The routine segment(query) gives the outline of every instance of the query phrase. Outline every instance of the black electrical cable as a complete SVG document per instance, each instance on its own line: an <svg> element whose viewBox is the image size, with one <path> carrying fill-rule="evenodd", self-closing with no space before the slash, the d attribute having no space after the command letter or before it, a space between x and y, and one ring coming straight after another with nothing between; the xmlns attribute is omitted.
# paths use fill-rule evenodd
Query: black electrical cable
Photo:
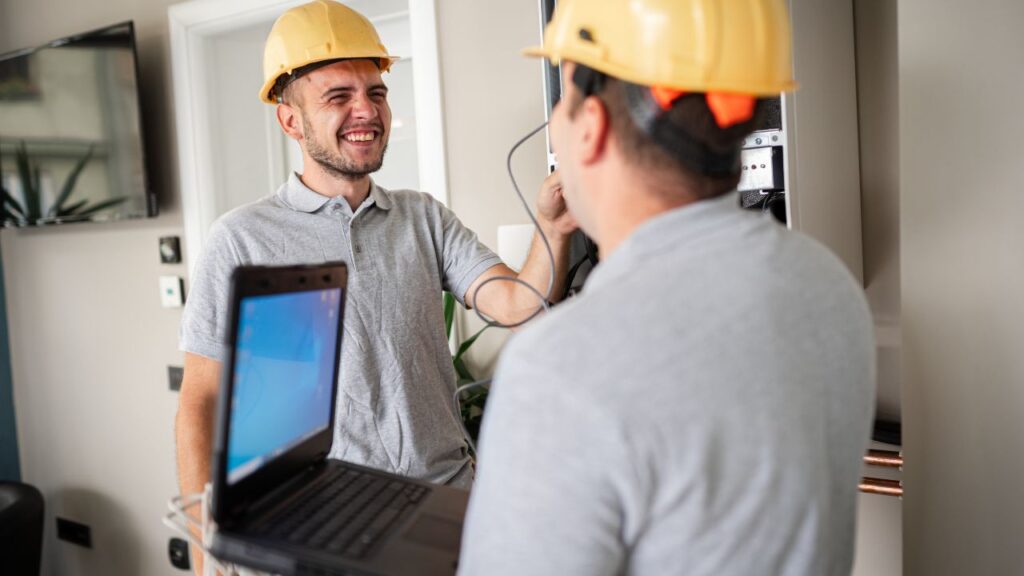
<svg viewBox="0 0 1024 576"><path fill-rule="evenodd" d="M596 267L599 262L599 259L597 251L597 246L591 238L587 236L584 236L584 245L588 260L591 262L591 265Z"/></svg>
<svg viewBox="0 0 1024 576"><path fill-rule="evenodd" d="M590 259L588 255L584 255L581 259L572 266L566 276L565 289L562 298L563 300L568 297L577 273L580 267Z"/></svg>

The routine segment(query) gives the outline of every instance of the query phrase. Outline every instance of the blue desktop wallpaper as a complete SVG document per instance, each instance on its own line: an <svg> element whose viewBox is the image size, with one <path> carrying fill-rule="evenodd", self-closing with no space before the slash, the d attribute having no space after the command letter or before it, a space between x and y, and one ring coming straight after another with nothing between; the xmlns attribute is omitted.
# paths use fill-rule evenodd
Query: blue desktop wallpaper
<svg viewBox="0 0 1024 576"><path fill-rule="evenodd" d="M234 375L234 389L228 443L228 482L232 484L250 474L281 453L329 425L338 322L342 304L342 290L334 289L245 298L240 305Z"/></svg>

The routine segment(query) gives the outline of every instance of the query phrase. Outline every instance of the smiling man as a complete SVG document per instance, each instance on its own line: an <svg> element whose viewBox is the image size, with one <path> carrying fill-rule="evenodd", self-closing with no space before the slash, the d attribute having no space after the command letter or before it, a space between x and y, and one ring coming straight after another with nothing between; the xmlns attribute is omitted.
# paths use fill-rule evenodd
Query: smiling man
<svg viewBox="0 0 1024 576"><path fill-rule="evenodd" d="M511 271L443 206L426 193L384 190L369 178L383 163L391 125L388 89L381 76L394 63L368 19L335 1L319 0L289 10L277 20L267 40L264 62L266 80L259 97L275 107L281 129L301 146L304 159L304 173L291 175L275 194L231 211L215 223L196 269L182 323L181 348L187 353L176 424L179 480L182 493L197 493L208 480L213 417L225 341L229 279L234 267L245 264L279 265L343 260L350 271L333 457L434 482L469 487L474 473L452 398L456 379L444 330L441 290L451 291L461 302L470 302L480 284L496 276L514 276L542 290L549 284L549 261L537 238L521 273ZM537 213L556 257L556 278L564 278L569 234L576 226L566 211L557 177L547 178L538 198ZM540 305L533 294L512 282L493 282L480 292L477 302L482 311L503 322L517 321ZM553 294L562 293L557 280Z"/></svg>

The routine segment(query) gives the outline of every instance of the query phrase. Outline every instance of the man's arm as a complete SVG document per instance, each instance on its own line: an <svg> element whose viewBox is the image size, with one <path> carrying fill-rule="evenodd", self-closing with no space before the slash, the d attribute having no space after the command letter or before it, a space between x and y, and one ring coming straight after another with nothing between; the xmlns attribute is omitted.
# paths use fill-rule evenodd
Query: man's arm
<svg viewBox="0 0 1024 576"><path fill-rule="evenodd" d="M212 440L221 366L219 361L195 354L185 353L184 375L181 387L175 426L178 476L180 493L184 495L202 492L210 477L210 461L212 449ZM193 567L197 575L202 574L202 552L196 546L192 550ZM201 539L201 534L194 532L195 536ZM198 514L193 514L194 518L198 519Z"/></svg>
<svg viewBox="0 0 1024 576"><path fill-rule="evenodd" d="M482 274L470 285L465 297L466 306L473 306L474 298L481 312L505 324L511 324L524 320L542 304L537 295L518 283L500 280L488 282L492 277L514 277L531 285L542 295L546 297L552 269L551 257L554 258L554 281L550 296L550 302L560 301L565 289L571 233L578 227L575 220L569 212L562 195L560 174L556 171L546 178L538 195L537 208L538 223L548 240L551 250L549 255L539 234L535 233L525 264L518 274L506 265L500 264L489 269ZM486 281L486 286L479 290Z"/></svg>

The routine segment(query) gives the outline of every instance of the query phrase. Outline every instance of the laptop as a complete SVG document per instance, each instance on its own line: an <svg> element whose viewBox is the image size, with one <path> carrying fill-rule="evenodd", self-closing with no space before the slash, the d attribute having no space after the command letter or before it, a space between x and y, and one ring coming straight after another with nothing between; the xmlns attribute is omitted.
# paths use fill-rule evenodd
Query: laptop
<svg viewBox="0 0 1024 576"><path fill-rule="evenodd" d="M212 515L216 526L211 549L213 555L228 562L286 576L302 574L438 575L455 573L468 492L391 474L329 458L335 424L342 328L348 268L342 262L308 266L237 268L232 277L228 354L221 383L213 461Z"/></svg>

